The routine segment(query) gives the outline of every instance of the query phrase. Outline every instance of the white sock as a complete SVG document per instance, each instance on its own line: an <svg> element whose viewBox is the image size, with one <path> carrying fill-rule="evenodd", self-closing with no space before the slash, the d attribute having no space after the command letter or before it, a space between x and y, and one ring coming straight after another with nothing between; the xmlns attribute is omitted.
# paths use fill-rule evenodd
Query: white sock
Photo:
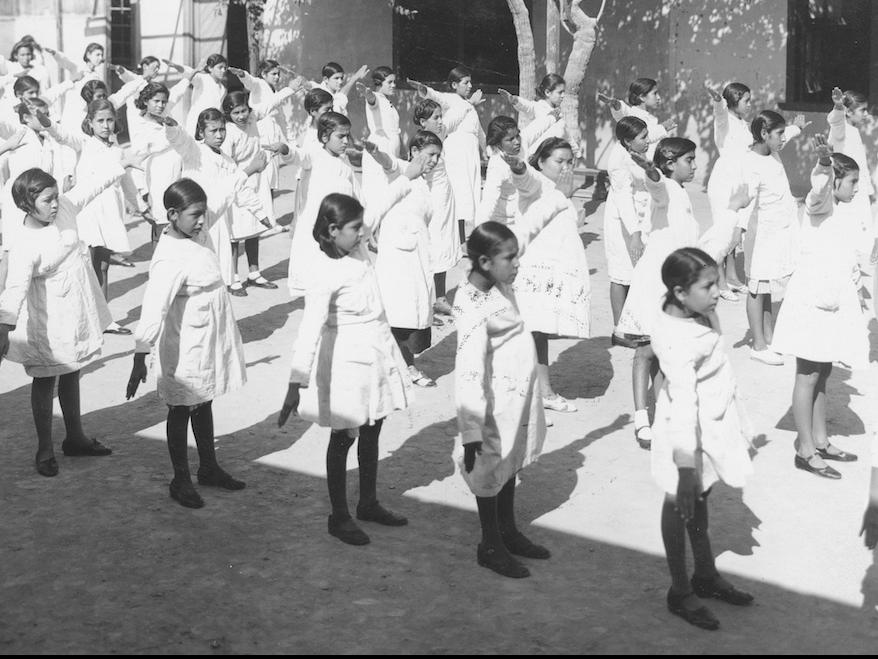
<svg viewBox="0 0 878 659"><path fill-rule="evenodd" d="M647 409L641 409L634 412L634 425L635 429L646 426L650 426Z"/></svg>
<svg viewBox="0 0 878 659"><path fill-rule="evenodd" d="M253 280L257 280L261 278L262 274L259 270L252 272L251 271L248 275L248 279Z"/></svg>

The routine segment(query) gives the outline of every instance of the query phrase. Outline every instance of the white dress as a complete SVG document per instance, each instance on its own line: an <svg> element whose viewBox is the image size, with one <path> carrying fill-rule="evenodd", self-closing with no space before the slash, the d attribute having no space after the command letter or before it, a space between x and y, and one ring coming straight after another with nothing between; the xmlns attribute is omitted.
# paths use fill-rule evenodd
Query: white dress
<svg viewBox="0 0 878 659"><path fill-rule="evenodd" d="M430 247L431 255L431 267L433 273L443 273L453 268L460 258L461 250L456 219L453 195L447 172L445 157L441 156L433 170L425 176L431 195L432 203L431 220L429 226Z"/></svg>
<svg viewBox="0 0 878 659"><path fill-rule="evenodd" d="M699 475L702 487L705 491L718 481L740 489L753 471L749 451L752 435L746 413L738 396L734 374L719 333L692 318L679 318L668 315L657 305L652 344L665 379L657 396L651 453L651 471L658 485L668 494L676 495L679 468L695 468Z"/></svg>
<svg viewBox="0 0 878 659"><path fill-rule="evenodd" d="M258 130L262 144L285 143L292 149L294 145L290 137L290 126L287 120L288 102L292 97L291 93L281 98L274 106L266 110L263 115L258 121ZM252 109L270 102L275 98L275 90L263 79L254 77L247 73L241 81L251 94L249 101ZM267 181L268 187L272 190L279 188L280 159L272 157L262 175Z"/></svg>
<svg viewBox="0 0 878 659"><path fill-rule="evenodd" d="M222 102L227 93L227 88L223 83L217 82L208 72L198 72L191 80L192 91L188 113L185 125L187 133L194 137L196 129L198 116L204 110L210 108L222 109Z"/></svg>
<svg viewBox="0 0 878 659"><path fill-rule="evenodd" d="M375 105L365 104L365 112L369 133L369 140L376 144L380 150L395 159L400 158L400 140L399 115L396 109L392 104L383 94L375 92ZM387 178L380 164L370 155L364 153L362 160L362 188L367 203L372 196L383 194L383 190L387 183Z"/></svg>
<svg viewBox="0 0 878 659"><path fill-rule="evenodd" d="M834 175L831 167L817 165L812 174L812 188L806 199L806 208L812 229L804 235L800 259L790 281L777 319L771 346L775 351L816 362L828 363L840 361L853 368L867 368L869 356L867 318L861 308L855 282L858 271L856 246L850 240L851 227L860 228L860 210L855 203L835 203L833 196Z"/></svg>
<svg viewBox="0 0 878 659"><path fill-rule="evenodd" d="M300 156L299 168L296 176L297 180L295 192L294 207L294 214L297 225L306 205L311 174L311 165L314 155L324 150L317 137L317 130L315 126L309 125L302 134L298 149Z"/></svg>
<svg viewBox="0 0 878 659"><path fill-rule="evenodd" d="M330 94L333 98L333 111L347 116L347 108L349 100L348 95L341 91L334 92L329 89L329 87L322 82L318 82L312 81L311 85L313 89L318 88L323 90Z"/></svg>
<svg viewBox="0 0 878 659"><path fill-rule="evenodd" d="M563 117L556 119L552 113L554 109L546 99L534 101L518 97L518 101L514 106L519 112L519 126L522 139L522 151L528 157L532 156L543 141L550 138L569 138Z"/></svg>
<svg viewBox="0 0 878 659"><path fill-rule="evenodd" d="M661 278L661 268L666 258L677 248L697 246L699 227L693 212L688 194L683 186L671 179L663 176L657 184L646 177L648 188L651 194L651 233L643 253L633 270L631 286L620 316L618 330L623 333L648 337L652 336L652 325L656 316L656 311L666 290Z"/></svg>
<svg viewBox="0 0 878 659"><path fill-rule="evenodd" d="M508 225L514 223L515 219L519 214L519 206L518 191L513 179L512 170L503 158L500 150L492 149L494 151L489 158L480 202L476 211L475 224L479 225L487 221L495 221Z"/></svg>
<svg viewBox="0 0 878 659"><path fill-rule="evenodd" d="M588 338L590 334L590 273L578 227L578 214L571 200L567 198L564 210L556 215L532 242L520 260L519 271L513 287L521 314L529 331L564 337ZM558 193L555 184L538 171L529 167L522 175L512 174L518 188L522 215L541 199L556 197Z"/></svg>
<svg viewBox="0 0 878 659"><path fill-rule="evenodd" d="M44 226L23 226L9 255L9 269L5 288L0 296L0 323L16 326L9 336L10 346L6 357L13 362L21 363L30 377L50 377L77 371L99 355L103 342L103 331L113 321L97 280L86 245L78 237L76 215L83 207L122 176L123 169L107 167L100 179L80 179L79 185L59 197L59 208L54 222Z"/></svg>
<svg viewBox="0 0 878 659"><path fill-rule="evenodd" d="M519 311L513 287L498 284L483 292L464 279L455 296L453 308L458 337L455 365L455 395L460 440L455 451L461 474L472 492L479 497L495 496L510 478L539 457L546 435L545 419L536 371L536 355L533 339ZM529 243L561 207L566 209L566 200L557 192L532 205L528 212L512 227L518 238L519 254L525 253ZM476 455L473 470L467 474L463 462L463 445L481 441L481 453Z"/></svg>
<svg viewBox="0 0 878 659"><path fill-rule="evenodd" d="M244 351L228 293L207 230L192 239L179 239L165 233L161 236L150 264L148 280L142 304L140 320L134 334L137 352L149 352L158 343L157 391L160 397L167 405L194 406L211 401L226 393L239 389L246 381Z"/></svg>
<svg viewBox="0 0 878 659"><path fill-rule="evenodd" d="M646 184L646 174L642 168L636 164L622 144L617 142L611 150L607 166L610 185L604 213L604 244L609 278L611 282L623 285L630 285L634 267L628 250L625 233L632 234L639 231L645 244L650 228L650 194Z"/></svg>
<svg viewBox="0 0 878 659"><path fill-rule="evenodd" d="M294 347L290 381L302 384L299 414L303 419L337 430L371 425L395 411L407 408L412 398L412 386L404 362L385 315L376 275L363 242L352 252L341 259L332 259L321 251L311 262L316 275L306 294L305 309ZM366 209L367 223L375 224L388 205ZM405 188L400 183L390 186L396 196L385 199L387 203L399 198Z"/></svg>
<svg viewBox="0 0 878 659"><path fill-rule="evenodd" d="M443 144L448 176L452 188L457 219L473 222L480 199L481 181L479 146L484 140L483 132L476 109L472 104L455 93L438 92L428 87L426 97L436 102L442 107L443 122L447 132L447 136Z"/></svg>

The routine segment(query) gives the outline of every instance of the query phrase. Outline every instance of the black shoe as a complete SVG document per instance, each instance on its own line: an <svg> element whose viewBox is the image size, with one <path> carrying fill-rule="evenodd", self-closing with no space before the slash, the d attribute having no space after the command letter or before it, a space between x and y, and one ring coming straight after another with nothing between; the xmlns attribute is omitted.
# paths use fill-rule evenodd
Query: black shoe
<svg viewBox="0 0 878 659"><path fill-rule="evenodd" d="M816 454L824 460L829 460L843 462L853 462L858 460L858 456L854 454L843 451L829 444L823 448L816 448ZM835 448L838 453L831 453L827 450L831 447Z"/></svg>
<svg viewBox="0 0 878 659"><path fill-rule="evenodd" d="M356 513L357 520L369 521L388 526L403 526L408 524L408 520L404 516L398 515L382 507L378 501L375 502L365 507L358 505Z"/></svg>
<svg viewBox="0 0 878 659"><path fill-rule="evenodd" d="M73 442L66 439L61 444L62 451L64 455L69 457L78 456L106 456L111 454L112 450L94 439L89 443Z"/></svg>
<svg viewBox="0 0 878 659"><path fill-rule="evenodd" d="M217 487L228 490L240 490L246 487L245 483L234 478L219 467L215 467L212 469L199 469L197 475L197 482L201 485Z"/></svg>
<svg viewBox="0 0 878 659"><path fill-rule="evenodd" d="M525 578L530 576L529 570L523 565L507 554L503 555L494 547L486 549L479 543L477 551L477 561L479 565L487 568L503 576L514 578Z"/></svg>
<svg viewBox="0 0 878 659"><path fill-rule="evenodd" d="M59 468L55 456L41 461L37 458L35 462L37 472L41 475L47 477L55 477L59 472Z"/></svg>
<svg viewBox="0 0 878 659"><path fill-rule="evenodd" d="M719 621L707 607L702 606L696 609L692 610L686 608L683 603L687 597L693 596L692 592L681 595L676 595L669 589L667 596L667 605L668 609L671 613L680 617L689 623L699 628L712 631L718 629L720 625Z"/></svg>
<svg viewBox="0 0 878 659"><path fill-rule="evenodd" d="M328 522L328 532L339 539L344 543L357 546L369 544L370 540L367 534L361 530L349 516L339 519L332 515L329 515Z"/></svg>
<svg viewBox="0 0 878 659"><path fill-rule="evenodd" d="M796 454L794 461L795 468L810 472L822 477L832 479L841 479L841 474L829 465L821 468L816 468L810 464L810 459L814 457L817 454L813 454L808 458L804 458Z"/></svg>
<svg viewBox="0 0 878 659"><path fill-rule="evenodd" d="M551 557L550 551L544 547L534 543L517 530L510 534L505 534L501 536L504 544L511 554L527 558L538 559L547 559Z"/></svg>
<svg viewBox="0 0 878 659"><path fill-rule="evenodd" d="M237 287L233 287L229 286L227 289L230 295L241 297L248 295L245 289L241 286Z"/></svg>
<svg viewBox="0 0 878 659"><path fill-rule="evenodd" d="M171 498L179 502L182 506L190 508L200 508L204 506L204 502L190 481L179 481L175 479L170 482L169 490Z"/></svg>
<svg viewBox="0 0 878 659"><path fill-rule="evenodd" d="M750 594L740 590L729 584L723 586L718 584L715 577L706 579L693 576L690 583L696 595L700 598L713 598L737 606L745 606L749 605L754 601L754 597Z"/></svg>

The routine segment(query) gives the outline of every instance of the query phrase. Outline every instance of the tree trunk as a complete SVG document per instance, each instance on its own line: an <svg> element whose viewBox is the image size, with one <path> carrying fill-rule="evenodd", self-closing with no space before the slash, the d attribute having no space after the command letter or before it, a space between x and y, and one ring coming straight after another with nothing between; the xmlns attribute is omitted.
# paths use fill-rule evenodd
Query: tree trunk
<svg viewBox="0 0 878 659"><path fill-rule="evenodd" d="M530 23L529 13L524 0L506 0L512 16L518 44L517 55L519 66L519 88L518 95L529 100L534 99L536 86L535 77L535 48L533 35Z"/></svg>
<svg viewBox="0 0 878 659"><path fill-rule="evenodd" d="M582 158L585 158L585 146L582 139L579 111L579 94L585 71L596 42L596 33L597 19L589 16L580 8L578 0L574 0L569 8L570 21L577 28L573 35L573 43L565 71L566 92L562 106L562 112L567 128L575 147L579 147Z"/></svg>
<svg viewBox="0 0 878 659"><path fill-rule="evenodd" d="M261 17L262 5L265 3L255 0L249 0L245 3L246 13L248 42L249 62L249 73L256 75L261 57L260 47L262 36L262 25L258 16L254 15L258 12Z"/></svg>

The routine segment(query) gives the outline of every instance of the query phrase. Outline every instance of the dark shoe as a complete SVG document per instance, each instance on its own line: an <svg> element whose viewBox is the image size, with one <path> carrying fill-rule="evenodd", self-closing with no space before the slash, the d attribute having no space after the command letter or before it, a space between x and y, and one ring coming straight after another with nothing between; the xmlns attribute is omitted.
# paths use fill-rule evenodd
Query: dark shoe
<svg viewBox="0 0 878 659"><path fill-rule="evenodd" d="M41 475L47 477L55 477L59 472L58 465L55 456L41 461L38 458L35 463L37 472Z"/></svg>
<svg viewBox="0 0 878 659"><path fill-rule="evenodd" d="M854 454L843 451L832 445L828 444L825 448L816 448L816 454L825 460L829 460L843 462L853 462L858 460L858 456ZM838 452L832 453L828 451L829 448L833 448Z"/></svg>
<svg viewBox="0 0 878 659"><path fill-rule="evenodd" d="M369 521L388 526L403 526L408 524L408 520L404 516L398 515L382 507L376 500L373 504L365 507L358 505L356 513L357 520Z"/></svg>
<svg viewBox="0 0 878 659"><path fill-rule="evenodd" d="M810 472L822 477L832 479L840 479L841 475L838 471L827 465L827 466L820 468L815 467L810 464L810 460L817 454L813 454L808 458L804 458L796 454L794 461L795 468Z"/></svg>
<svg viewBox="0 0 878 659"><path fill-rule="evenodd" d="M750 594L740 590L729 584L722 585L717 582L716 577L706 579L693 576L690 582L694 592L698 597L703 599L712 598L737 606L745 606L749 605L754 601L754 597Z"/></svg>
<svg viewBox="0 0 878 659"><path fill-rule="evenodd" d="M530 576L529 570L523 565L507 554L505 556L493 547L486 549L479 543L477 551L477 561L479 565L487 568L503 576L514 578L525 578Z"/></svg>
<svg viewBox="0 0 878 659"><path fill-rule="evenodd" d="M267 289L277 289L278 285L274 283L263 278L257 279L256 280L248 278L244 284L246 286L250 286Z"/></svg>
<svg viewBox="0 0 878 659"><path fill-rule="evenodd" d="M106 456L111 454L113 451L93 438L90 443L73 442L66 439L60 445L65 456L71 457L76 456Z"/></svg>
<svg viewBox="0 0 878 659"><path fill-rule="evenodd" d="M234 478L218 466L210 470L205 470L199 469L197 475L197 480L200 485L217 487L228 490L240 490L246 487L245 483Z"/></svg>
<svg viewBox="0 0 878 659"><path fill-rule="evenodd" d="M117 323L113 323L102 332L105 334L111 334L127 336L132 334L131 330L127 328L119 326Z"/></svg>
<svg viewBox="0 0 878 659"><path fill-rule="evenodd" d="M538 559L547 559L551 557L550 551L544 547L536 544L531 541L519 531L517 529L514 533L502 535L504 544L511 554L527 558Z"/></svg>
<svg viewBox="0 0 878 659"><path fill-rule="evenodd" d="M367 534L361 530L349 516L342 519L338 519L332 515L329 515L328 522L328 530L329 534L338 538L344 543L357 546L369 544L370 540Z"/></svg>
<svg viewBox="0 0 878 659"><path fill-rule="evenodd" d="M233 287L229 286L228 289L229 294L234 296L241 297L248 295L245 289L241 286L237 287Z"/></svg>
<svg viewBox="0 0 878 659"><path fill-rule="evenodd" d="M179 502L182 506L190 508L200 508L204 506L204 502L190 481L179 481L175 479L171 481L169 489L171 498Z"/></svg>
<svg viewBox="0 0 878 659"><path fill-rule="evenodd" d="M611 345L625 347L635 349L650 342L646 337L626 334L619 334L613 333L611 336Z"/></svg>
<svg viewBox="0 0 878 659"><path fill-rule="evenodd" d="M123 257L115 255L111 255L109 258L109 263L113 265L123 266L124 267L133 268L134 264Z"/></svg>
<svg viewBox="0 0 878 659"><path fill-rule="evenodd" d="M699 628L712 631L718 629L720 625L719 621L707 607L702 606L696 609L687 609L683 603L688 597L693 596L692 592L681 595L677 595L669 590L667 596L667 605L668 609L671 613L680 617L689 623Z"/></svg>

